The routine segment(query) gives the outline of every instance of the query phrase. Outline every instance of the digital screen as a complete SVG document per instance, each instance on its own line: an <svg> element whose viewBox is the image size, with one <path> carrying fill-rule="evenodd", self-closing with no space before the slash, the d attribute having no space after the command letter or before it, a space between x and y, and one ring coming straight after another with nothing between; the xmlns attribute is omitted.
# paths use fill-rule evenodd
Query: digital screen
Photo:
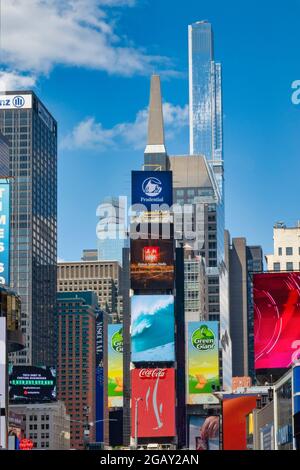
<svg viewBox="0 0 300 470"><path fill-rule="evenodd" d="M135 413L137 408L138 418L138 426L137 433L138 437L171 437L176 435L175 424L175 372L173 368L158 369L146 369L133 369L131 372L132 394L131 399L132 437L135 437L136 427Z"/></svg>
<svg viewBox="0 0 300 470"><path fill-rule="evenodd" d="M285 273L275 273L253 274L253 281L254 313L254 337L255 359L255 369L265 369L288 368L300 357L300 272Z"/></svg>
<svg viewBox="0 0 300 470"><path fill-rule="evenodd" d="M189 450L219 450L220 448L219 436L220 430L220 420L219 416L213 415L208 415L202 416L198 415L194 415L189 417Z"/></svg>
<svg viewBox="0 0 300 470"><path fill-rule="evenodd" d="M132 171L132 206L137 204L145 206L147 211L158 211L158 206L165 205L171 207L173 198L172 191L172 172L168 171ZM167 208L163 209L167 211Z"/></svg>
<svg viewBox="0 0 300 470"><path fill-rule="evenodd" d="M188 327L188 404L201 404L203 401L202 394L210 394L217 391L220 385L219 374L219 337L218 322L210 321L205 322L189 322Z"/></svg>
<svg viewBox="0 0 300 470"><path fill-rule="evenodd" d="M131 362L156 362L161 361L166 362L175 360L174 327L174 297L171 295L136 295L131 298Z"/></svg>
<svg viewBox="0 0 300 470"><path fill-rule="evenodd" d="M130 245L131 249L130 253L131 261L130 265L131 271L131 288L135 290L156 289L160 289L164 290L169 289L173 289L174 283L174 255L173 240L153 240L149 239L147 240L139 239L137 240L132 240Z"/></svg>
<svg viewBox="0 0 300 470"><path fill-rule="evenodd" d="M10 184L1 182L0 185L0 230L1 234L0 239L0 285L4 285L9 286L10 280L10 218Z"/></svg>
<svg viewBox="0 0 300 470"><path fill-rule="evenodd" d="M123 406L123 324L109 324L108 327L108 407L110 408Z"/></svg>
<svg viewBox="0 0 300 470"><path fill-rule="evenodd" d="M50 402L56 400L56 369L51 367L19 366L9 366L9 399L10 403L33 403Z"/></svg>

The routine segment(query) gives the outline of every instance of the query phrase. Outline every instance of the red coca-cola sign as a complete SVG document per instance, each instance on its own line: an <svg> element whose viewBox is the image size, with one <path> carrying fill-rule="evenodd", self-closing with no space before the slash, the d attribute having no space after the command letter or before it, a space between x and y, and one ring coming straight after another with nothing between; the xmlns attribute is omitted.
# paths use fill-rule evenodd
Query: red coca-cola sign
<svg viewBox="0 0 300 470"><path fill-rule="evenodd" d="M167 371L167 369L163 369L159 368L155 369L149 369L145 368L139 370L139 377L143 379L145 378L150 379L154 379L158 378L158 377L162 379L166 377Z"/></svg>
<svg viewBox="0 0 300 470"><path fill-rule="evenodd" d="M34 445L32 441L29 439L24 438L24 439L21 440L19 446L21 451L22 450L30 450L32 449Z"/></svg>
<svg viewBox="0 0 300 470"><path fill-rule="evenodd" d="M131 408L132 424L131 433L134 438L136 430L138 437L172 437L176 435L175 418L175 370L172 368L157 368L153 369L147 368L142 369L134 369L131 371L132 393ZM137 430L135 429L136 423L135 416L137 408L138 418Z"/></svg>

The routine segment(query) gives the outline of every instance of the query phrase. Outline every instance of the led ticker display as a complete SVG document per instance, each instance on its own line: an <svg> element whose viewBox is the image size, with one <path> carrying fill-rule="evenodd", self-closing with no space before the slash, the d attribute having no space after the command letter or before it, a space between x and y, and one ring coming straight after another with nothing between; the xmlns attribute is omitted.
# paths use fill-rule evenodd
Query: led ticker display
<svg viewBox="0 0 300 470"><path fill-rule="evenodd" d="M9 399L10 403L21 403L34 402L38 403L43 402L50 402L56 400L56 372L55 368L47 367L21 366L10 366L9 375Z"/></svg>
<svg viewBox="0 0 300 470"><path fill-rule="evenodd" d="M175 357L174 330L174 297L171 295L134 295L131 299L131 362L174 361Z"/></svg>
<svg viewBox="0 0 300 470"><path fill-rule="evenodd" d="M173 242L172 240L152 239L138 239L136 240L131 240L131 286L133 290L160 289L164 290L173 289L174 283L174 257Z"/></svg>
<svg viewBox="0 0 300 470"><path fill-rule="evenodd" d="M275 273L253 274L253 281L254 313L254 335L255 357L255 370L285 368L289 368L300 356L300 272L295 272L287 273L281 272Z"/></svg>

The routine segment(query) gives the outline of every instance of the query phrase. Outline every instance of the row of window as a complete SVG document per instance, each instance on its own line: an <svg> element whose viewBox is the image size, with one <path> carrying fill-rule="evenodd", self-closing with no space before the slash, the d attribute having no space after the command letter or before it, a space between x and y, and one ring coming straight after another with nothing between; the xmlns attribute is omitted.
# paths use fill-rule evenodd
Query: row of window
<svg viewBox="0 0 300 470"><path fill-rule="evenodd" d="M287 271L300 270L300 261L299 263L287 262L284 267L284 263L276 262L274 262L273 265L273 270L276 271L286 270Z"/></svg>
<svg viewBox="0 0 300 470"><path fill-rule="evenodd" d="M293 256L294 252L294 251L293 247L287 247L286 246L285 251L286 256ZM278 255L281 256L282 256L283 252L283 248L281 247L279 247L278 250ZM298 247L298 254L300 257L300 247ZM297 251L296 249L295 251Z"/></svg>

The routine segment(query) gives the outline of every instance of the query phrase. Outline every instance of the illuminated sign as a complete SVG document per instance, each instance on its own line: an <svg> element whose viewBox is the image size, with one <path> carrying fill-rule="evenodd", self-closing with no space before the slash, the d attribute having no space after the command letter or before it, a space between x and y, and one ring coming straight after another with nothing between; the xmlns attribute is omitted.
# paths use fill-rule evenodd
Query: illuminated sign
<svg viewBox="0 0 300 470"><path fill-rule="evenodd" d="M10 257L10 184L6 182L0 182L0 284L9 286L10 280L10 265L9 261Z"/></svg>
<svg viewBox="0 0 300 470"><path fill-rule="evenodd" d="M175 422L175 372L173 368L154 369L146 368L144 369L132 369L131 374L132 388L131 405L132 427L131 425L132 437L137 433L138 437L172 437L176 435ZM135 415L137 409L138 417L137 429L135 428L136 424Z"/></svg>
<svg viewBox="0 0 300 470"><path fill-rule="evenodd" d="M0 109L31 109L32 107L32 96L31 94L27 94L25 95L0 95Z"/></svg>
<svg viewBox="0 0 300 470"><path fill-rule="evenodd" d="M32 450L32 449L34 446L33 442L29 439L28 439L25 438L20 441L20 445L19 446L20 450Z"/></svg>
<svg viewBox="0 0 300 470"><path fill-rule="evenodd" d="M56 372L55 368L47 367L25 366L10 366L9 375L9 401L12 403L50 402L56 400Z"/></svg>
<svg viewBox="0 0 300 470"><path fill-rule="evenodd" d="M123 406L123 328L122 324L109 324L108 327L108 407L110 408Z"/></svg>
<svg viewBox="0 0 300 470"><path fill-rule="evenodd" d="M132 171L132 205L136 205L136 204L145 206L147 211L157 211L158 206L165 205L171 208L173 199L172 188L172 172L168 171Z"/></svg>

